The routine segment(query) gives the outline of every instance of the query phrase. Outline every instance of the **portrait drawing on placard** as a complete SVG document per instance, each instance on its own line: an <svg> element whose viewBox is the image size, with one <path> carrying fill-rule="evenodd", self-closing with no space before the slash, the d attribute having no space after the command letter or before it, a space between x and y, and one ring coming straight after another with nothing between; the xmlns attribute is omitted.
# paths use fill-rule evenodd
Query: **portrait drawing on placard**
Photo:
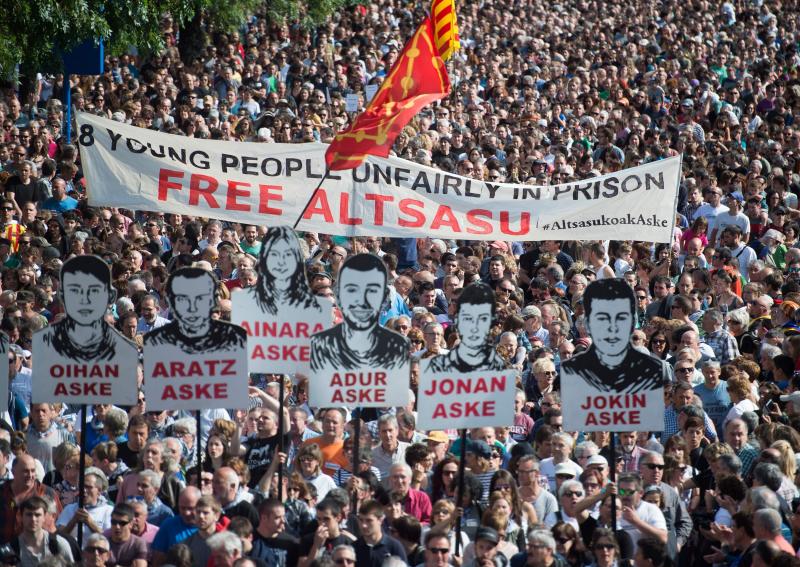
<svg viewBox="0 0 800 567"><path fill-rule="evenodd" d="M340 269L337 284L337 296L343 317L342 323L314 335L311 342L311 373L367 370L376 368L392 370L410 365L408 340L402 335L379 326L381 310L389 295L387 270L382 260L374 254L357 254L348 258Z"/></svg>
<svg viewBox="0 0 800 567"><path fill-rule="evenodd" d="M592 343L588 350L561 364L561 388L579 391L582 397L598 394L636 394L662 388L669 376L665 363L661 360L633 348L630 341L635 325L636 308L634 290L622 279L606 279L593 282L587 287L583 295L586 324Z"/></svg>
<svg viewBox="0 0 800 567"><path fill-rule="evenodd" d="M464 288L458 299L458 306L455 321L461 341L446 354L435 356L428 360L426 371L431 373L454 372L464 373L482 370L498 371L506 369L506 363L498 354L489 338L495 312L495 293L488 284L477 282Z"/></svg>
<svg viewBox="0 0 800 567"><path fill-rule="evenodd" d="M299 311L318 311L321 315L326 308L330 311L330 304L324 307L313 294L308 283L305 271L305 263L299 243L293 229L287 226L276 226L268 229L262 243L257 269L260 278L255 286L245 291L254 297L257 305L263 313L274 316L285 314L293 315Z"/></svg>
<svg viewBox="0 0 800 567"><path fill-rule="evenodd" d="M172 318L171 322L146 334L143 341L146 346L173 345L188 355L217 353L246 348L246 333L240 326L212 318L212 311L216 304L219 284L214 274L201 268L189 267L179 269L170 276L166 286L166 296Z"/></svg>
<svg viewBox="0 0 800 567"><path fill-rule="evenodd" d="M59 295L64 307L65 318L47 327L38 333L39 338L46 347L51 348L59 357L76 362L91 363L113 361L123 349L135 349L134 345L117 332L106 320L106 314L109 307L116 300L116 292L112 285L110 268L107 263L97 256L85 255L71 258L64 263L61 269L61 284L59 290Z"/></svg>

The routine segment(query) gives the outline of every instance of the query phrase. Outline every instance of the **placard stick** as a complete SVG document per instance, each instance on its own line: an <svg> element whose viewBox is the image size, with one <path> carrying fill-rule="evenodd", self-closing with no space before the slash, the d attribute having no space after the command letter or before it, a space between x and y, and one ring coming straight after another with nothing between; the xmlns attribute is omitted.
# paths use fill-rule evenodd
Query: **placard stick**
<svg viewBox="0 0 800 567"><path fill-rule="evenodd" d="M612 431L610 441L610 453L612 462L610 463L609 478L612 483L616 483L616 452L615 433ZM617 498L615 494L611 500L611 515L612 529L615 533L617 529L617 522L616 513L617 509L616 500Z"/></svg>
<svg viewBox="0 0 800 567"><path fill-rule="evenodd" d="M87 428L87 405L82 403L80 413L81 424L80 445L79 470L79 483L78 508L83 510L84 506L85 488L86 450ZM83 522L78 522L77 539L78 545L82 550L83 544Z"/></svg>
<svg viewBox="0 0 800 567"><path fill-rule="evenodd" d="M201 414L201 410L196 410L195 416L196 422L196 448L197 478L197 488L202 490L202 435Z"/></svg>
<svg viewBox="0 0 800 567"><path fill-rule="evenodd" d="M280 375L278 382L278 402L279 406L278 411L278 453L284 453L284 400L285 396L283 379L283 375ZM283 486L284 466L281 464L278 469L278 488L279 498L283 500Z"/></svg>
<svg viewBox="0 0 800 567"><path fill-rule="evenodd" d="M456 507L463 509L464 485L464 480L466 463L467 441L467 429L461 429L461 449L459 462L457 496ZM456 524L455 541L455 555L459 555L461 540L461 526L462 518L460 515Z"/></svg>
<svg viewBox="0 0 800 567"><path fill-rule="evenodd" d="M353 410L354 418L354 435L353 446L352 469L352 475L355 477L358 473L358 469L360 462L359 456L360 446L361 424L361 410L357 408ZM357 516L359 510L355 509L358 503L358 491L353 491L353 501L352 505L353 511Z"/></svg>
<svg viewBox="0 0 800 567"><path fill-rule="evenodd" d="M301 221L307 210L320 188L322 184L326 178L329 170L326 164L326 167L322 177L306 203L300 214L294 223L293 229L296 229L298 225Z"/></svg>

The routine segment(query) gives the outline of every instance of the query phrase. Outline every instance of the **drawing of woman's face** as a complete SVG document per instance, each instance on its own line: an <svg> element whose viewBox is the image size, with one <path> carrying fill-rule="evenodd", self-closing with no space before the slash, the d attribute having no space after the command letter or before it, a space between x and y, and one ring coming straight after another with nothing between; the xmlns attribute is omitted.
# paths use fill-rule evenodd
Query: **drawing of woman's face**
<svg viewBox="0 0 800 567"><path fill-rule="evenodd" d="M274 243L267 253L266 264L267 271L276 279L281 280L286 280L292 277L298 268L298 264L294 249L288 241L284 239L280 239Z"/></svg>

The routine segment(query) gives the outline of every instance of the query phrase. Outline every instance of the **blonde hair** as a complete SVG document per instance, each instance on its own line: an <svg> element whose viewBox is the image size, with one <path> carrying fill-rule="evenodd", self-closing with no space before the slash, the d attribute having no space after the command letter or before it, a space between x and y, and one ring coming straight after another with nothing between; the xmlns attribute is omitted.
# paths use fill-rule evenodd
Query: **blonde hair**
<svg viewBox="0 0 800 567"><path fill-rule="evenodd" d="M776 440L770 447L779 451L781 455L781 459L778 465L785 476L787 476L793 483L797 470L795 457L795 453L788 441L784 440Z"/></svg>

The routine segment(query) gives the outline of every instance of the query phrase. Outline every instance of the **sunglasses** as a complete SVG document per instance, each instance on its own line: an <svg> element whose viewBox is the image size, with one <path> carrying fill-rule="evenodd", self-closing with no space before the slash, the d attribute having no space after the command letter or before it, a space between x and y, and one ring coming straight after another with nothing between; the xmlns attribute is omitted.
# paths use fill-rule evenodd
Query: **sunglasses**
<svg viewBox="0 0 800 567"><path fill-rule="evenodd" d="M427 548L427 552L428 551L434 554L447 554L450 552L450 548Z"/></svg>
<svg viewBox="0 0 800 567"><path fill-rule="evenodd" d="M653 470L663 470L665 466L665 465L662 464L648 463L645 465L648 469Z"/></svg>
<svg viewBox="0 0 800 567"><path fill-rule="evenodd" d="M130 520L116 520L112 519L111 522L112 526L116 526L121 527L130 524Z"/></svg>
<svg viewBox="0 0 800 567"><path fill-rule="evenodd" d="M600 550L610 550L615 549L615 546L612 544L596 544L593 549Z"/></svg>
<svg viewBox="0 0 800 567"><path fill-rule="evenodd" d="M569 497L583 497L584 493L581 491L565 491L562 495ZM563 476L568 476L566 475L557 475L558 477ZM570 479L573 476L569 476Z"/></svg>
<svg viewBox="0 0 800 567"><path fill-rule="evenodd" d="M95 554L104 554L109 552L109 550L104 548L93 546L92 547L88 547L84 548L84 552Z"/></svg>

